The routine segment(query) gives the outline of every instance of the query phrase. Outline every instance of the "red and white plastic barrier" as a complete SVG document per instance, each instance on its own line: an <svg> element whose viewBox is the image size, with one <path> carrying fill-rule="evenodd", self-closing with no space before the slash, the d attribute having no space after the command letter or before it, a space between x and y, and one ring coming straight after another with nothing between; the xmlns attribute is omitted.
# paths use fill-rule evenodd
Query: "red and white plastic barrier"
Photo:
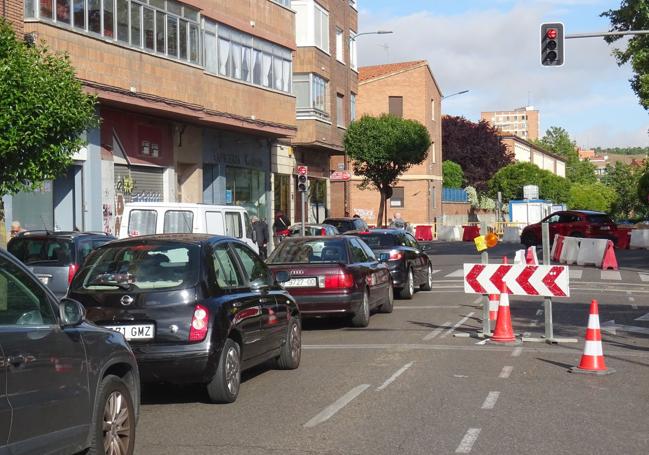
<svg viewBox="0 0 649 455"><path fill-rule="evenodd" d="M591 265L600 268L617 270L618 266L615 254L614 244L611 240L603 239L582 238L568 237L556 235L551 255L553 260L563 264Z"/></svg>

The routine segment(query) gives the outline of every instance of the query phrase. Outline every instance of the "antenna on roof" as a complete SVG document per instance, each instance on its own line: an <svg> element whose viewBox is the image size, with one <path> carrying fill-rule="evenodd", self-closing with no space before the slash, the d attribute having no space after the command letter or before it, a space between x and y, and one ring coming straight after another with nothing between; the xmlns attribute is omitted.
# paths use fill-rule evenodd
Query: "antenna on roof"
<svg viewBox="0 0 649 455"><path fill-rule="evenodd" d="M386 53L386 63L390 63L389 47L390 46L386 43L382 44L378 44L378 46L383 48Z"/></svg>

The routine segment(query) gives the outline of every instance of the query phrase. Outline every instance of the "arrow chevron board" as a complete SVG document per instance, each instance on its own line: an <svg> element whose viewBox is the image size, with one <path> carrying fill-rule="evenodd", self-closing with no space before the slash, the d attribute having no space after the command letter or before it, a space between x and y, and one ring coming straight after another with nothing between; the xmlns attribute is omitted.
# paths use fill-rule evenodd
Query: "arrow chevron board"
<svg viewBox="0 0 649 455"><path fill-rule="evenodd" d="M465 293L472 294L501 294L503 284L507 286L508 293L512 295L555 297L570 297L569 282L569 270L568 266L542 265L533 265L515 264L511 265L485 264L464 264L464 283Z"/></svg>

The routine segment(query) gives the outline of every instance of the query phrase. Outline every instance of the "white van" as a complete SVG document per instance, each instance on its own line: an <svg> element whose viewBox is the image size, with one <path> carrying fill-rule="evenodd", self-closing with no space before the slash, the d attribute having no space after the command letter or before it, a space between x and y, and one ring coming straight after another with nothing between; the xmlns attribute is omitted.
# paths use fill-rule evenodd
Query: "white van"
<svg viewBox="0 0 649 455"><path fill-rule="evenodd" d="M241 239L258 253L258 248L254 240L254 231L248 214L244 208L238 206L193 204L193 203L138 202L125 204L124 210L120 226L119 238L123 238L143 235L167 233L202 233L229 236Z"/></svg>

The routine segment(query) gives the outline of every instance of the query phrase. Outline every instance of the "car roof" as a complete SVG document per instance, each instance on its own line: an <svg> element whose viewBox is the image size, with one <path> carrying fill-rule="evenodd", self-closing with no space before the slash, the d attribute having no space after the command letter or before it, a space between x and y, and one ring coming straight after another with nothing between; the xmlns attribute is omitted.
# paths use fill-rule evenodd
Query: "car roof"
<svg viewBox="0 0 649 455"><path fill-rule="evenodd" d="M345 234L366 234L364 235L371 234L402 234L406 232L404 229L390 228L374 228L367 231L349 231Z"/></svg>
<svg viewBox="0 0 649 455"><path fill-rule="evenodd" d="M306 224L303 226L308 227L314 227L318 228L331 227L335 227L329 224ZM300 223L297 223L290 226L289 225L289 229L302 227Z"/></svg>
<svg viewBox="0 0 649 455"><path fill-rule="evenodd" d="M71 239L81 237L104 237L110 239L115 237L107 233L90 231L86 232L74 231L60 231L38 230L33 230L29 231L23 231L17 234L15 238L58 238Z"/></svg>
<svg viewBox="0 0 649 455"><path fill-rule="evenodd" d="M356 239L357 237L353 235L350 235L346 234L335 235L323 236L317 236L295 237L288 237L281 242L280 245L285 242L313 241L332 240L343 240Z"/></svg>
<svg viewBox="0 0 649 455"><path fill-rule="evenodd" d="M126 238L113 241L110 245L121 244L138 243L143 241L148 242L153 242L157 241L166 242L175 242L195 244L205 243L209 241L216 242L224 240L234 240L240 242L240 239L232 237L218 235L206 234L182 233L170 233L166 234L156 234L139 236Z"/></svg>
<svg viewBox="0 0 649 455"><path fill-rule="evenodd" d="M362 220L361 218L345 217L329 217L331 218L327 218L323 221L337 220L335 221L345 221Z"/></svg>

